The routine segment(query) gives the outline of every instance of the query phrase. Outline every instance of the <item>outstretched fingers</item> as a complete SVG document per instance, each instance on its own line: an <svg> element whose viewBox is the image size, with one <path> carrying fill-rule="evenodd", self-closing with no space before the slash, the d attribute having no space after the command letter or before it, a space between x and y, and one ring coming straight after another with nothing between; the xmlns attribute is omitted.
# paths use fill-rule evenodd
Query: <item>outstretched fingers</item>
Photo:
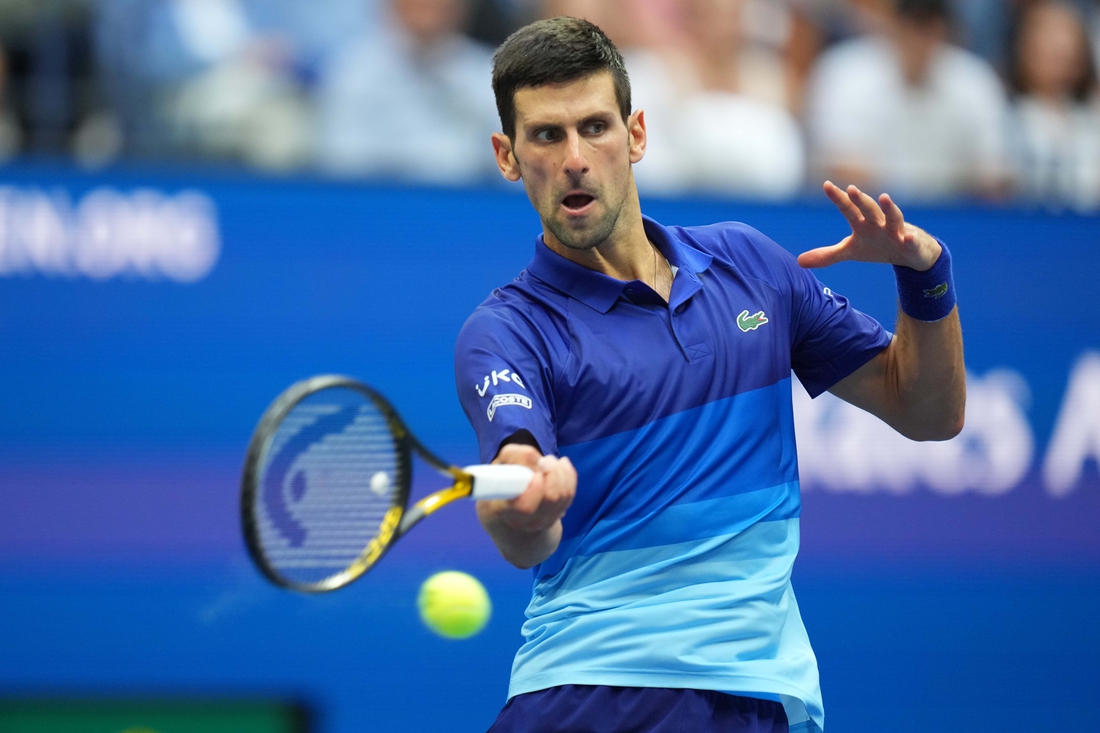
<svg viewBox="0 0 1100 733"><path fill-rule="evenodd" d="M886 225L889 232L893 235L900 237L904 236L904 231L905 223L903 214L900 209L887 193L882 193L879 198L879 203L886 218Z"/></svg>
<svg viewBox="0 0 1100 733"><path fill-rule="evenodd" d="M811 268L825 267L846 260L900 264L926 269L938 257L940 248L926 233L906 222L901 210L886 192L874 199L854 185L841 189L827 180L824 184L825 193L847 220L853 232L838 244L809 250L798 257L798 262L802 267Z"/></svg>
<svg viewBox="0 0 1100 733"><path fill-rule="evenodd" d="M846 190L847 195L853 203L859 210L865 220L881 227L885 221L885 216L874 199L854 185L849 185Z"/></svg>
<svg viewBox="0 0 1100 733"><path fill-rule="evenodd" d="M834 204L854 229L864 222L864 218L859 209L853 202L850 196L844 191L830 181L825 181L823 186L825 194Z"/></svg>

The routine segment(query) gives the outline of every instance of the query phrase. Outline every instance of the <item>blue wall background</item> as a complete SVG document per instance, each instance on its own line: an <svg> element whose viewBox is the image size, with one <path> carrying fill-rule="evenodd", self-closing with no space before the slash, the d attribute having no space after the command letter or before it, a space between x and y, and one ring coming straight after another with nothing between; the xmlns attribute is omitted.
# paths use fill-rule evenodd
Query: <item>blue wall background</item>
<svg viewBox="0 0 1100 733"><path fill-rule="evenodd" d="M530 256L539 223L520 191L449 191L140 172L90 176L64 170L16 169L0 182L19 193L47 195L63 223L92 191L199 191L213 203L221 254L209 274L192 284L134 274L99 280L29 268L0 277L0 679L0 696L271 695L307 700L322 732L484 730L503 702L531 578L506 566L476 526L471 506L451 507L407 537L376 571L348 589L320 597L300 597L268 587L249 564L238 531L236 501L240 463L252 428L267 403L290 382L315 373L338 372L355 375L387 393L425 444L456 462L476 460L473 436L458 405L451 368L453 340L466 316L496 286L517 275ZM1100 346L1100 219L1016 211L963 208L907 211L908 217L952 244L970 372L977 377L1007 367L1024 379L1031 397L1021 408L1034 435L1036 457L1017 484L1001 494L807 488L803 520L804 545L794 584L820 663L831 731L971 731L1088 729L1100 692L1100 474L1093 460L1065 496L1051 496L1040 471L1074 366ZM794 252L836 241L847 232L843 219L824 202L775 207L697 200L645 202L646 213L668 223L693 224L729 219L746 220ZM434 638L415 618L415 590L428 573L459 568L482 577L496 605L488 630L468 642ZM889 325L894 321L893 276L882 266L843 264L818 274L825 283ZM0 209L0 233L21 226L10 209Z"/></svg>

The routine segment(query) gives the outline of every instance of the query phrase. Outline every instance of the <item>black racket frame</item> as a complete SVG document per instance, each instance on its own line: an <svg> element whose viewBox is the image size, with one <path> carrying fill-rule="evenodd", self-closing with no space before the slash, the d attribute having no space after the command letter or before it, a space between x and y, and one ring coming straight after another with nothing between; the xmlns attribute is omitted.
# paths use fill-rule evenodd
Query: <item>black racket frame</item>
<svg viewBox="0 0 1100 733"><path fill-rule="evenodd" d="M422 519L446 503L471 494L474 477L439 458L420 443L410 431L388 400L374 389L353 378L342 375L328 374L315 376L295 383L282 392L266 409L253 432L246 455L241 484L241 523L249 555L265 577L277 586L305 593L321 593L341 588L360 577L378 562L401 536ZM284 577L269 562L264 552L254 511L260 472L279 426L292 409L303 400L319 392L334 388L355 390L370 400L384 417L394 440L399 485L395 487L391 507L383 521L380 533L348 568L315 583L305 583ZM455 481L452 487L433 493L409 509L408 504L412 481L412 456L415 451L428 465Z"/></svg>

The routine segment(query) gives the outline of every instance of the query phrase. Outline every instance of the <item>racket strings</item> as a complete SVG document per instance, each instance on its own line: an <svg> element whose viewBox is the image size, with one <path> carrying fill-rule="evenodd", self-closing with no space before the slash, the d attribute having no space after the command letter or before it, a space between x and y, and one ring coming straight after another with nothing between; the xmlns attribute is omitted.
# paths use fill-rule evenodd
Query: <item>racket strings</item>
<svg viewBox="0 0 1100 733"><path fill-rule="evenodd" d="M398 492L407 482L395 440L385 415L368 399L352 389L334 388L319 392L295 406L283 420L271 440L265 462L261 467L253 511L263 552L269 565L286 579L300 583L315 584L350 567L380 531L386 514L394 504Z"/></svg>

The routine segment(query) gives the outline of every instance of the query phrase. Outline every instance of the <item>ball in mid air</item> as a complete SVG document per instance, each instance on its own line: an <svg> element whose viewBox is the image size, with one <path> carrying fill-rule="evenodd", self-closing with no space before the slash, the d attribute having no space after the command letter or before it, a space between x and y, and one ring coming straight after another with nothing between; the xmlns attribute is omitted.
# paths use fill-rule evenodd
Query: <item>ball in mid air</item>
<svg viewBox="0 0 1100 733"><path fill-rule="evenodd" d="M370 484L370 488L372 492L379 496L385 495L388 491L390 487L390 479L389 474L384 471L378 471L371 477Z"/></svg>
<svg viewBox="0 0 1100 733"><path fill-rule="evenodd" d="M421 586L418 597L418 606L421 618L431 630L444 637L452 639L464 639L472 636L482 630L488 621L491 613L491 602L483 585L471 575L456 571L444 571L432 575Z"/></svg>

